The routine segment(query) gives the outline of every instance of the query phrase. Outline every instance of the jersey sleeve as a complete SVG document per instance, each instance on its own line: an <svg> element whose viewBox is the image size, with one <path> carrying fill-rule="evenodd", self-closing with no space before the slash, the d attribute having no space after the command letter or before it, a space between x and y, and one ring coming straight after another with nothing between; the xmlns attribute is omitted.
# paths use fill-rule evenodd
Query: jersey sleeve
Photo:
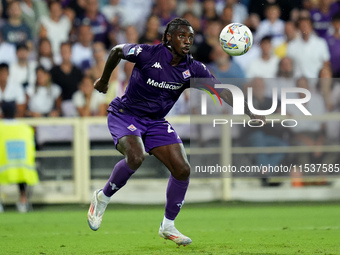
<svg viewBox="0 0 340 255"><path fill-rule="evenodd" d="M142 44L125 44L123 47L123 51L124 59L126 59L128 61L138 64L142 64L147 63L150 59L150 53L151 55L150 48L152 48L148 45Z"/></svg>
<svg viewBox="0 0 340 255"><path fill-rule="evenodd" d="M216 94L215 91L219 93L224 89L217 89L219 88L213 89L215 88L215 84L221 84L221 82L217 79L215 77L203 63L196 61L194 61L194 79L192 83L191 82L191 87L199 89L203 88L208 90Z"/></svg>

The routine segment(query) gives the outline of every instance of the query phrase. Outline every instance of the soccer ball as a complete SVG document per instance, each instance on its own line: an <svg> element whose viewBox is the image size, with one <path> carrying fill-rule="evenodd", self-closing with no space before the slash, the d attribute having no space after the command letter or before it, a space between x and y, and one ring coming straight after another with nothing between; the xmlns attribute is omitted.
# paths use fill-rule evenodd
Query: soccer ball
<svg viewBox="0 0 340 255"><path fill-rule="evenodd" d="M253 43L253 38L252 33L248 27L242 24L238 23L232 23L223 28L223 29L220 34L219 38L220 44L223 50L228 54L232 56L239 56L244 54L249 51L249 50Z"/></svg>

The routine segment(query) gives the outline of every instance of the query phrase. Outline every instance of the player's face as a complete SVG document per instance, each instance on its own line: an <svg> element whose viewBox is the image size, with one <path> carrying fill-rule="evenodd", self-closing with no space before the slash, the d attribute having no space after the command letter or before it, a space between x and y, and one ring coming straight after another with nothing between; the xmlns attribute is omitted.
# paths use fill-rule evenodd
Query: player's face
<svg viewBox="0 0 340 255"><path fill-rule="evenodd" d="M182 25L178 27L178 29L171 35L167 34L170 38L171 39L168 38L173 49L178 55L183 56L187 55L189 52L191 45L192 47L194 36L194 32L192 27L190 26Z"/></svg>

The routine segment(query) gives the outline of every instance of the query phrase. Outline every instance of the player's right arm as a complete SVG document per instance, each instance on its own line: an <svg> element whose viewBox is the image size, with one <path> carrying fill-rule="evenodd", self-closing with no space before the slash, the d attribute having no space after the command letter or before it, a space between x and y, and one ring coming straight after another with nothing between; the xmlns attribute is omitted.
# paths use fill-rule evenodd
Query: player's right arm
<svg viewBox="0 0 340 255"><path fill-rule="evenodd" d="M101 77L95 81L94 85L95 89L99 91L99 92L106 93L108 89L108 85L110 77L112 72L116 67L119 63L122 58L124 58L123 49L123 48L125 44L119 44L121 45L117 45L111 49L110 53L107 60Z"/></svg>
<svg viewBox="0 0 340 255"><path fill-rule="evenodd" d="M106 93L108 88L108 84L111 74L114 69L119 63L121 59L127 60L127 61L135 63L139 68L143 68L144 65L150 61L154 47L149 45L139 44L130 44L121 44L114 47L111 50L104 68L102 76L97 80L94 85L96 89L100 92Z"/></svg>

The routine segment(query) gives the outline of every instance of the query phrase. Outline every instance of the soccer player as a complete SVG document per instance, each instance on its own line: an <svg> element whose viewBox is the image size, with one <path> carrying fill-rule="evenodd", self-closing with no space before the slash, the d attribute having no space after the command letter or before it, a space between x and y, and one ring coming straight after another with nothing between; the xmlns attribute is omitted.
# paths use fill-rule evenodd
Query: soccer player
<svg viewBox="0 0 340 255"><path fill-rule="evenodd" d="M192 242L190 238L182 234L175 228L174 221L183 204L189 182L190 166L181 140L169 122L164 119L183 91L190 86L190 78L209 78L219 83L202 63L193 60L189 53L190 48L193 44L194 34L193 28L186 19L176 18L168 23L162 39L162 43L158 45L128 44L118 45L112 48L101 77L95 82L94 87L101 92L106 93L111 73L122 58L135 63L134 68L125 93L121 98L117 97L111 103L108 109L108 126L114 140L116 148L126 157L116 164L108 181L104 188L94 192L88 214L88 222L91 230L97 230L100 226L104 212L111 196L124 186L129 178L140 166L145 158L144 150L159 159L169 170L171 174L169 180L166 195L167 200L165 208L165 214L158 233L162 238L171 240L179 245L187 245ZM232 105L232 93L228 90L223 90L218 93L228 104ZM252 115L245 103L245 110L252 119L265 119L261 116Z"/></svg>

